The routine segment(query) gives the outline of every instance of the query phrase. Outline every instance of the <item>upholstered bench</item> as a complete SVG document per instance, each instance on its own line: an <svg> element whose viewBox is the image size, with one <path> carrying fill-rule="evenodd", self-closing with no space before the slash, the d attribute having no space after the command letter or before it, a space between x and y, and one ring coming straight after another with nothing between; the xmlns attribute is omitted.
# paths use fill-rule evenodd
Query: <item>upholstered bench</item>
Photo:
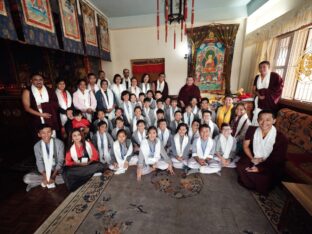
<svg viewBox="0 0 312 234"><path fill-rule="evenodd" d="M285 171L288 176L296 182L310 184L312 184L312 116L310 115L298 112L285 108L278 112L276 124L276 128L284 134L288 138L289 142L286 165L285 166Z"/></svg>

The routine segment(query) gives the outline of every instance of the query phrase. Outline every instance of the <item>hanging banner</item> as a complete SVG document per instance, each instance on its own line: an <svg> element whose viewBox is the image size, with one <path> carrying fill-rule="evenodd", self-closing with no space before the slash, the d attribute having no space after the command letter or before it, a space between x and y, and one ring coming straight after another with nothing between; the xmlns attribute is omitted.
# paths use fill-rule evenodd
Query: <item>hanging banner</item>
<svg viewBox="0 0 312 234"><path fill-rule="evenodd" d="M61 20L61 24L63 40L64 50L70 52L80 54L84 54L83 46L81 41L81 37L78 18L76 6L76 0L58 0L60 14Z"/></svg>
<svg viewBox="0 0 312 234"><path fill-rule="evenodd" d="M99 50L97 36L95 18L95 14L94 10L85 3L81 1L81 10L83 18L84 38L85 42L86 54L89 55L98 57L99 55Z"/></svg>
<svg viewBox="0 0 312 234"><path fill-rule="evenodd" d="M102 16L98 15L98 30L100 49L100 56L103 60L110 61L111 61L110 52L110 41L109 36L108 23L106 18Z"/></svg>
<svg viewBox="0 0 312 234"><path fill-rule="evenodd" d="M2 38L14 40L17 40L17 37L14 25L12 19L9 9L9 5L7 0L0 0L0 37Z"/></svg>
<svg viewBox="0 0 312 234"><path fill-rule="evenodd" d="M20 15L24 33L25 41L30 44L52 48L58 49L59 47L57 37L55 33L55 29L53 21L52 13L49 0L17 0Z"/></svg>

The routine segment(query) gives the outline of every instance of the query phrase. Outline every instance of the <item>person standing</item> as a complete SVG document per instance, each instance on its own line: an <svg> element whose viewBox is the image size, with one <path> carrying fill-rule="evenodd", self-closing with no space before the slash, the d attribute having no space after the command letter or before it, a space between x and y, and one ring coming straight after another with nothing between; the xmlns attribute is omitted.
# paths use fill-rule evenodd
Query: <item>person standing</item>
<svg viewBox="0 0 312 234"><path fill-rule="evenodd" d="M154 93L156 93L156 91L160 91L164 100L165 99L168 97L169 93L168 85L166 81L165 82L165 77L166 77L164 73L160 73L157 80L153 82L153 88L152 88Z"/></svg>
<svg viewBox="0 0 312 234"><path fill-rule="evenodd" d="M201 97L199 88L194 83L194 78L190 76L186 78L186 84L180 89L178 97L178 101L179 105L183 108L191 102L192 98L196 98L198 103L199 100L200 102Z"/></svg>

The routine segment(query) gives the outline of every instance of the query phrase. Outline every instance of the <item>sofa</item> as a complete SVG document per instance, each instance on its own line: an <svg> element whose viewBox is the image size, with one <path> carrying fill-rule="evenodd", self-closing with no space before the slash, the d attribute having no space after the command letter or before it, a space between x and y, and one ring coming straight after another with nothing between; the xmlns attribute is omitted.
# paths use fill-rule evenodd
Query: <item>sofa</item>
<svg viewBox="0 0 312 234"><path fill-rule="evenodd" d="M279 110L276 121L276 128L281 132L288 138L289 142L287 153L287 160L285 166L285 170L286 176L295 182L299 183L312 184L312 115L302 113L286 108L284 108Z"/></svg>

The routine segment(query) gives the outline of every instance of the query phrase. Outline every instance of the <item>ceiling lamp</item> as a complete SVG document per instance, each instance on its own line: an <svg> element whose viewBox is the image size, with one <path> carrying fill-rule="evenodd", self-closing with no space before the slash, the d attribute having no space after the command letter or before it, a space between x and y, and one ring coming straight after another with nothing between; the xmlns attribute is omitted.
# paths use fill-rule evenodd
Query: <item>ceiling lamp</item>
<svg viewBox="0 0 312 234"><path fill-rule="evenodd" d="M165 42L167 42L168 38L168 22L171 26L172 23L175 24L180 24L181 32L181 42L183 39L183 32L186 33L186 22L188 14L187 0L164 0L165 18ZM158 41L160 37L159 34L160 21L159 10L159 0L157 0L157 39ZM193 28L194 20L194 0L192 0L192 9L191 24L191 28ZM176 47L176 25L174 27L174 50Z"/></svg>

